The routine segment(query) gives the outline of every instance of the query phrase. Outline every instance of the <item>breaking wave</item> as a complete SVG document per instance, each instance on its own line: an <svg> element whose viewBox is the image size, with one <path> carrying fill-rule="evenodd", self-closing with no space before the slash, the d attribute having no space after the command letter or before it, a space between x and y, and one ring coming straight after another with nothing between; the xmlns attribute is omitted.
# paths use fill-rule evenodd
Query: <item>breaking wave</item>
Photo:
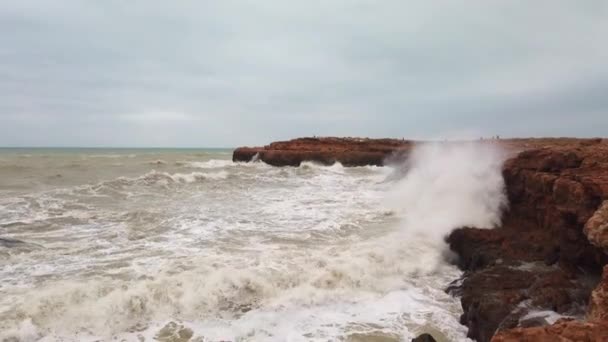
<svg viewBox="0 0 608 342"><path fill-rule="evenodd" d="M389 205L402 215L405 230L416 233L443 236L455 228L466 226L484 228L499 226L503 210L508 206L502 174L502 165L506 154L497 146L478 143L429 143L416 146L407 161L405 177L397 182L389 197L390 201Z"/></svg>
<svg viewBox="0 0 608 342"><path fill-rule="evenodd" d="M186 162L178 162L178 165L182 165L187 167L194 168L208 169L221 168L229 167L238 165L229 160L221 159L212 159L207 161L202 162L198 161Z"/></svg>
<svg viewBox="0 0 608 342"><path fill-rule="evenodd" d="M179 171L189 168L200 169L194 172L149 171L136 177L123 177L48 194L0 202L14 213L10 220L22 223L6 226L7 238L41 244L46 247L5 257L10 266L0 270L0 284L8 295L0 299L0 339L15 339L20 341L141 340L163 340L164 336L187 336L190 340L297 341L322 340L356 340L356 336L389 336L392 341L406 340L429 329L445 340L466 341L466 328L459 324L460 303L442 290L461 271L443 261L444 236L462 224L488 228L498 224L506 202L500 169L502 161L501 151L474 144L426 144L415 147L400 178L390 177L392 168L327 166L304 162L299 168L273 168L261 163L242 164L220 159L179 164ZM83 220L65 222L67 213L82 213ZM42 212L45 221L27 221Z"/></svg>
<svg viewBox="0 0 608 342"><path fill-rule="evenodd" d="M210 173L197 172L185 173L175 173L161 172L154 170L141 176L133 178L121 177L114 180L102 182L92 187L96 189L102 188L107 186L115 188L121 188L138 185L141 186L162 186L166 187L175 184L188 184L207 181L220 180L228 178L230 174L226 171L221 171Z"/></svg>

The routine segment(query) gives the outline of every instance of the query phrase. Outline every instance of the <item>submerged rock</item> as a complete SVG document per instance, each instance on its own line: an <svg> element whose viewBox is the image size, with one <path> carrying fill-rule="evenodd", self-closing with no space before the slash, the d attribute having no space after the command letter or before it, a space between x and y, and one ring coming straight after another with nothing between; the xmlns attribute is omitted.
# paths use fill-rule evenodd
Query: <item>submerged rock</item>
<svg viewBox="0 0 608 342"><path fill-rule="evenodd" d="M436 341L433 336L427 333L423 334L422 334L415 338L410 341L414 342L436 342Z"/></svg>
<svg viewBox="0 0 608 342"><path fill-rule="evenodd" d="M174 322L169 322L159 331L155 337L155 340L163 342L186 342L190 340L193 336L193 331L189 328L185 327Z"/></svg>

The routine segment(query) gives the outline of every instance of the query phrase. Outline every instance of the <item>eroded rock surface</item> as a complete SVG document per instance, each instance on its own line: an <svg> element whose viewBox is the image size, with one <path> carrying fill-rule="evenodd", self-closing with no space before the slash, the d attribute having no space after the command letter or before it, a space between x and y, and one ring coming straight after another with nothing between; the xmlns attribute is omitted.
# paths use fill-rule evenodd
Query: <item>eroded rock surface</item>
<svg viewBox="0 0 608 342"><path fill-rule="evenodd" d="M496 332L501 332L493 339L500 341L561 341L578 340L601 341L606 336L607 298L608 280L605 276L591 296L593 288L598 284L603 267L608 261L605 251L608 244L608 207L605 202L608 198L608 143L599 139L524 151L505 163L503 171L510 207L504 217L502 226L495 229L462 228L453 232L447 240L451 248L460 256L459 265L466 272L463 281L448 290L460 296L464 311L461 322L469 327L469 336L479 341L490 341ZM548 323L524 318L532 311L549 311L566 316L584 318L589 303L589 313L587 322L569 321L546 327L530 327ZM562 333L565 339L554 339Z"/></svg>
<svg viewBox="0 0 608 342"><path fill-rule="evenodd" d="M305 161L310 161L328 165L339 162L346 166L357 166L374 165L379 166L399 162L404 160L415 143L414 141L399 139L340 138L336 137L308 137L276 142L260 147L239 147L233 151L233 162L247 162L259 160L274 166L298 166ZM556 148L583 147L593 146L605 143L602 139L548 138L528 138L526 139L480 139L479 143L492 144L498 144L511 153L546 147ZM560 161L548 161L549 167L552 162L559 165Z"/></svg>
<svg viewBox="0 0 608 342"><path fill-rule="evenodd" d="M598 322L584 322L572 320L561 320L552 325L542 327L526 328L519 328L500 332L491 340L494 342L599 342L608 341L608 324L606 321Z"/></svg>
<svg viewBox="0 0 608 342"><path fill-rule="evenodd" d="M600 207L594 214L586 223L584 228L584 232L590 242L594 245L601 248L608 252L608 201L604 201Z"/></svg>
<svg viewBox="0 0 608 342"><path fill-rule="evenodd" d="M587 318L592 321L604 321L608 320L608 266L605 266L604 269L602 279L600 283L593 292L589 301L589 309Z"/></svg>

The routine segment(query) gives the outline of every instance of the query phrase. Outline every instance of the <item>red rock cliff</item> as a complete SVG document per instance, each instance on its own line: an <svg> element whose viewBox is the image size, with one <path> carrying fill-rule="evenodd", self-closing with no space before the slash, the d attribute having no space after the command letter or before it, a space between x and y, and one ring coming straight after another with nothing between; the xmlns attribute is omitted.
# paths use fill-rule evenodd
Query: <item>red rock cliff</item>
<svg viewBox="0 0 608 342"><path fill-rule="evenodd" d="M311 138L299 138L287 141L274 142L262 147L239 147L233 151L233 162L249 162L253 160L260 160L275 166L298 166L304 161L310 161L328 165L339 162L346 166L383 165L388 162L399 161L406 157L414 142L408 140L386 139L350 138L326 137L315 137ZM571 138L539 138L537 139L524 139L484 140L485 143L499 143L512 152L532 149L546 146L559 147L590 143L593 140L583 140Z"/></svg>
<svg viewBox="0 0 608 342"><path fill-rule="evenodd" d="M387 159L401 157L408 152L412 144L408 141L393 139L340 138L330 137L323 138L300 138L288 141L275 142L263 147L239 147L233 153L233 161L248 162L255 158L274 166L298 166L304 161L311 161L327 165L339 162L346 166L383 165Z"/></svg>
<svg viewBox="0 0 608 342"><path fill-rule="evenodd" d="M571 341L604 341L606 336L606 303L603 293L608 284L602 282L592 297L591 291L598 281L603 267L608 260L604 251L608 249L608 202L603 202L608 199L608 143L596 139L524 151L506 162L503 171L511 208L505 215L502 227L491 230L464 228L454 231L448 239L451 248L460 255L459 265L466 271L463 283L452 287L448 290L460 295L464 311L461 322L469 327L469 336L480 341L490 341L497 331L496 341ZM551 310L566 316L584 317L588 302L593 310L589 315L589 322L561 321L554 326L539 328L528 327L548 324L547 320L529 313L535 311Z"/></svg>

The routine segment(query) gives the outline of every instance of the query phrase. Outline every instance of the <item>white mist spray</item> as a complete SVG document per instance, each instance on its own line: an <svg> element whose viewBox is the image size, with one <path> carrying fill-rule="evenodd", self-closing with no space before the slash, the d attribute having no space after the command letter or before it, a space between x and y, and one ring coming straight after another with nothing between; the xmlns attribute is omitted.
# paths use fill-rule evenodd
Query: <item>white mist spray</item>
<svg viewBox="0 0 608 342"><path fill-rule="evenodd" d="M506 154L495 144L471 142L445 142L443 143L426 143L415 146L405 165L406 171L405 176L396 183L389 196L389 206L397 214L401 221L400 240L420 247L421 257L426 269L433 268L439 261L439 251L444 249L443 238L454 229L465 226L484 228L492 228L500 224L502 211L507 205L502 174L502 165Z"/></svg>

